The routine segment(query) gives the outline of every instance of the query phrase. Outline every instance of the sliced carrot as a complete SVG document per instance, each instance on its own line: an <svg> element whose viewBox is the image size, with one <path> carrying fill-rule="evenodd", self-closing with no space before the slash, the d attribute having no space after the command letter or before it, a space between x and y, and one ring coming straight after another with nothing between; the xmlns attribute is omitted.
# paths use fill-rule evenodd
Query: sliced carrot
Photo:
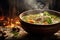
<svg viewBox="0 0 60 40"><path fill-rule="evenodd" d="M34 23L34 20L30 19L29 21L30 23Z"/></svg>

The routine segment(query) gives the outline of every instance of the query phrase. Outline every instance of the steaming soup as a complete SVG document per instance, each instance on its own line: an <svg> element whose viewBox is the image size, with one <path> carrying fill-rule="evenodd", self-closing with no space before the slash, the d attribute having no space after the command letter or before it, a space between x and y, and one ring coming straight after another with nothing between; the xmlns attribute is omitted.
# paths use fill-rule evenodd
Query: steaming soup
<svg viewBox="0 0 60 40"><path fill-rule="evenodd" d="M60 18L58 16L50 14L49 12L45 11L43 13L31 14L26 15L21 18L26 22L33 24L38 24L45 25L58 23L60 22Z"/></svg>

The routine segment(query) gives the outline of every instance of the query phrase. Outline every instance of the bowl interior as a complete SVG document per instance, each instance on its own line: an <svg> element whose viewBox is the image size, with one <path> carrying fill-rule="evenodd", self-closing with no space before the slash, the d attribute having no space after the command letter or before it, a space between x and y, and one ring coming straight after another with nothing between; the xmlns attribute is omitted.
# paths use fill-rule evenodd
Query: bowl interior
<svg viewBox="0 0 60 40"><path fill-rule="evenodd" d="M59 17L60 17L60 12L59 12L52 10L44 10L44 11L37 9L39 10L29 10L24 12L19 15L20 19L23 21L22 17L29 14L36 14L46 11L48 11L50 14L55 15ZM50 25L50 24L49 23L49 25Z"/></svg>

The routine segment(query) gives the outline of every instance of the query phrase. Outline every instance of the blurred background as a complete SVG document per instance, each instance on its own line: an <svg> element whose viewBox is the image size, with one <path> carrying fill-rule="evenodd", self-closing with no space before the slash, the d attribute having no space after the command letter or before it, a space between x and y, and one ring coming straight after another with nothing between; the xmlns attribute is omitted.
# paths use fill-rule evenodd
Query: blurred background
<svg viewBox="0 0 60 40"><path fill-rule="evenodd" d="M50 9L58 11L60 11L60 0L0 0L0 17L1 15L8 16L10 15L11 16L19 15L21 12L32 9L43 9L45 6L45 9Z"/></svg>
<svg viewBox="0 0 60 40"><path fill-rule="evenodd" d="M21 19L18 18L19 14L25 11L33 9L39 9L43 10L48 9L58 11L60 12L60 0L0 0L0 26L4 28L5 27L9 27L6 29L11 28L18 27L22 26L20 25L20 21L19 20ZM1 30L0 29L0 31L1 31ZM22 31L21 30L21 32L22 32ZM8 33L7 32L7 34L8 34ZM9 34L9 36L10 36L10 35ZM35 39L35 38L34 37L34 39Z"/></svg>

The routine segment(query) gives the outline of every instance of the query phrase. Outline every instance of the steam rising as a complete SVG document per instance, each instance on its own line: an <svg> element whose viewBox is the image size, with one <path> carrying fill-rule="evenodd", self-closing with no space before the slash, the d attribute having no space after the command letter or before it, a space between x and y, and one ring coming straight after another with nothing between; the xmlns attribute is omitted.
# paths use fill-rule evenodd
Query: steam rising
<svg viewBox="0 0 60 40"><path fill-rule="evenodd" d="M27 9L48 9L48 4L46 4L46 2L47 0L40 0L40 2L37 2L37 0L24 0L24 3ZM42 2L44 2L43 4ZM45 4L44 4L45 3Z"/></svg>
<svg viewBox="0 0 60 40"><path fill-rule="evenodd" d="M48 3L49 3L48 0L10 0L9 2L10 2L10 6L11 6L11 8L10 9L12 9L12 6L14 6L15 5L17 9L17 11L22 12L26 10L30 10L30 9L48 9ZM48 2L48 3L47 2Z"/></svg>

